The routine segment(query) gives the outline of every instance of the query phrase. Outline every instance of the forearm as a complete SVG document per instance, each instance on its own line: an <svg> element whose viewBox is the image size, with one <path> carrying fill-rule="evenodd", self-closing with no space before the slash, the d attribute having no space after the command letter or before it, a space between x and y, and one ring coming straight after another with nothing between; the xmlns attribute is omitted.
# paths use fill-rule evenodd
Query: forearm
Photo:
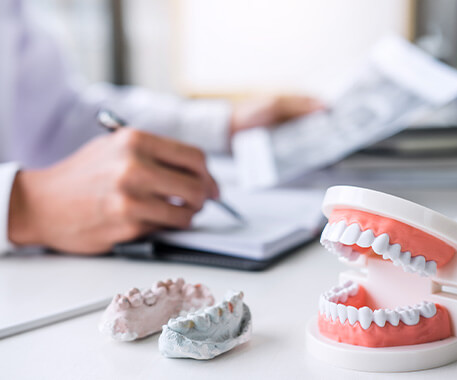
<svg viewBox="0 0 457 380"><path fill-rule="evenodd" d="M19 157L13 157L29 168L45 167L65 157L94 137L105 132L96 122L95 115L100 108L104 107L112 110L126 120L134 127L157 135L169 137L211 152L224 152L229 150L229 128L231 108L227 101L187 100L171 95L159 94L137 87L120 87L104 83L100 83L79 89L72 94L66 93L68 99L52 112L52 118L34 121L34 132L30 133L31 120L19 128L25 131L19 135L28 137L17 142ZM46 135L46 147L41 143Z"/></svg>

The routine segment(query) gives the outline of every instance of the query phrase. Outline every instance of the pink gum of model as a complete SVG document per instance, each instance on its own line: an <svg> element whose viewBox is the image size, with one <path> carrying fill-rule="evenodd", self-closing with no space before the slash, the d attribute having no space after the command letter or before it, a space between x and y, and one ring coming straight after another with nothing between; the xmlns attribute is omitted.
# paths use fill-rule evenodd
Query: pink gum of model
<svg viewBox="0 0 457 380"><path fill-rule="evenodd" d="M182 278L175 281L169 280L165 282L160 281L156 283L149 289L140 290L136 288L129 290L125 295L117 294L105 311L99 325L100 331L116 340L125 341L132 341L159 332L169 319L176 317L182 312L194 311L214 304L214 298L208 288L200 284L193 285L185 283Z"/></svg>

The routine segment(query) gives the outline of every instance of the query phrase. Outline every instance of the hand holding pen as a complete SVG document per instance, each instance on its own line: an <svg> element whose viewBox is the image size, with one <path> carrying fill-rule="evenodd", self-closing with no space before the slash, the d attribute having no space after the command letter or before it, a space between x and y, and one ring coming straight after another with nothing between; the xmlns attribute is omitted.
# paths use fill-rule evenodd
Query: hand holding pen
<svg viewBox="0 0 457 380"><path fill-rule="evenodd" d="M202 179L209 178L209 188L211 189L208 198L214 201L224 210L241 223L245 223L245 220L240 213L219 198L219 191L216 183L212 178L205 166L204 168L200 168L195 173L203 176ZM97 119L100 124L110 132L114 132L127 126L127 122L122 119L111 111L104 109L100 109L97 115ZM185 198L181 198L178 193L171 195L170 194L167 200L176 205L185 205ZM180 171L188 169L185 167L178 165L174 168Z"/></svg>
<svg viewBox="0 0 457 380"><path fill-rule="evenodd" d="M8 237L11 242L18 245L40 245L60 251L83 254L96 254L110 251L118 243L129 241L163 228L188 228L195 213L200 210L207 199L217 199L219 194L217 185L207 170L204 155L200 150L181 143L130 128L124 128L114 133L94 138L64 160L47 168L21 171L16 176L11 196ZM170 202L170 198L181 201L179 206L176 202Z"/></svg>

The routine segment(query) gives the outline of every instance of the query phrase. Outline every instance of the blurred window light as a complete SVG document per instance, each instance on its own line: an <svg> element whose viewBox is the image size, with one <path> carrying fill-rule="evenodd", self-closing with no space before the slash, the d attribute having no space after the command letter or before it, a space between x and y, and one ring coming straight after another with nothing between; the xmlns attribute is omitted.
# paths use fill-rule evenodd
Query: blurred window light
<svg viewBox="0 0 457 380"><path fill-rule="evenodd" d="M406 37L411 37L412 6L410 0L316 0L312 1L294 0L211 0L178 0L177 61L177 75L182 89L187 93L226 92L269 90L309 91L320 93L333 86L345 70L349 70L374 43L386 34L399 34Z"/></svg>
<svg viewBox="0 0 457 380"><path fill-rule="evenodd" d="M268 91L311 92L324 96L338 85L359 59L382 36L393 33L412 38L414 1L404 0L172 0L28 0L41 13L40 18L53 27L82 72L91 80L104 80L141 85L158 91L179 92L186 95L203 94L233 94ZM122 29L119 34L117 26Z"/></svg>

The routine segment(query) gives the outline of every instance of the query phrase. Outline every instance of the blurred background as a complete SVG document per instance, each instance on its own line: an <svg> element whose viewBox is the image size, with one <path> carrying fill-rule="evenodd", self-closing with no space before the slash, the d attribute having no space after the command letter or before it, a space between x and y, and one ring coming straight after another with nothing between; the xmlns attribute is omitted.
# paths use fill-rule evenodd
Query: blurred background
<svg viewBox="0 0 457 380"><path fill-rule="evenodd" d="M425 50L446 63L457 66L457 2L452 0L264 0L34 0L28 3L42 23L53 30L75 65L90 81L109 81L119 84L136 84L161 92L171 92L190 97L207 97L220 96L230 98L265 92L306 93L329 99L336 93L358 61L383 35L398 34L416 43ZM457 185L457 128L448 128L457 126L457 107L455 102L396 136L345 161L331 171L332 182L344 178L347 183L349 173L356 173L357 178L372 178L374 168L378 179L413 182L419 185ZM388 174L383 178L382 169Z"/></svg>
<svg viewBox="0 0 457 380"><path fill-rule="evenodd" d="M92 81L107 80L122 84L140 84L154 90L178 92L187 95L235 94L263 91L305 91L320 94L331 90L360 57L382 36L393 33L402 35L414 41L437 57L453 65L457 65L457 27L455 22L457 3L452 0L307 0L76 0L36 0L28 2L43 24L53 30L80 70Z"/></svg>
<svg viewBox="0 0 457 380"><path fill-rule="evenodd" d="M310 0L77 0L33 0L28 3L42 23L53 30L80 70L92 81L107 80L122 84L140 84L155 90L179 92L188 95L201 95L245 93L261 91L303 91L324 93L382 36L393 33L402 35L413 41L437 57L453 65L457 65L457 27L455 22L457 3L453 0Z"/></svg>
<svg viewBox="0 0 457 380"><path fill-rule="evenodd" d="M274 90L325 93L359 57L376 41L385 34L396 33L414 39L425 34L434 34L428 40L428 45L433 45L436 39L443 37L453 25L445 26L440 18L450 14L435 12L436 3L450 4L454 1L433 1L434 7L430 7L430 1L390 0L316 0L312 1L290 0L37 0L28 2L41 21L55 32L79 69L92 81L107 80L122 84L140 84L154 90L178 92L187 95L232 94ZM430 47L443 58L448 58L444 38L440 45ZM423 13L430 13L432 18L423 17ZM432 15L428 8L435 10Z"/></svg>

